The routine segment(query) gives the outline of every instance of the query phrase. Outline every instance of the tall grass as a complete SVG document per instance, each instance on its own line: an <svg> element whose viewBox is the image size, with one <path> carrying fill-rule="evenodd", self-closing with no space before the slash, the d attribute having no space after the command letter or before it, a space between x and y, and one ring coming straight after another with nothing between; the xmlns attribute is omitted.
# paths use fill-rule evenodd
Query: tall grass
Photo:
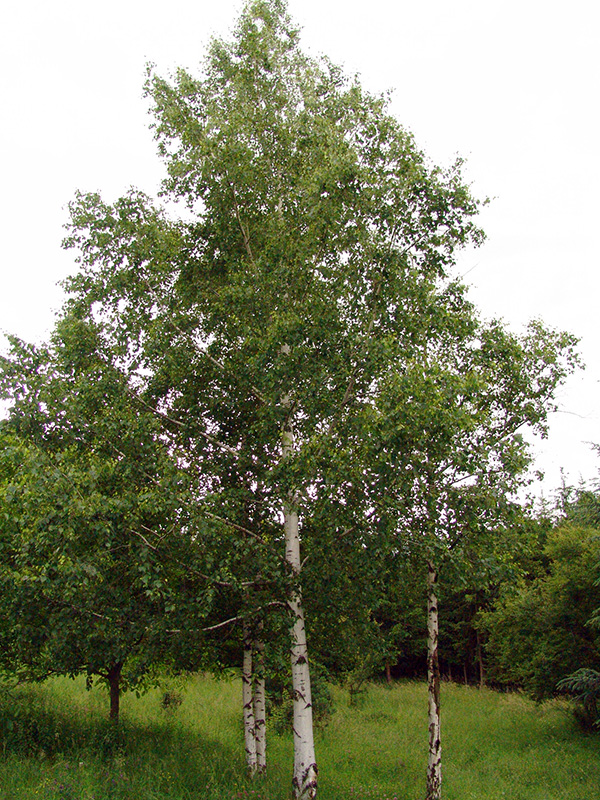
<svg viewBox="0 0 600 800"><path fill-rule="evenodd" d="M150 692L142 698L126 695L122 703L122 723L117 734L106 721L107 699L101 688L86 692L83 682L57 678L39 687L22 688L3 696L0 723L0 800L282 800L289 797L292 751L290 738L269 733L269 773L264 779L248 782L244 772L239 681L220 681L197 675L180 686L167 685L170 700L182 695L183 703L163 705L165 687ZM582 800L600 796L599 738L581 733L560 701L537 706L522 696L447 684L443 688L444 800ZM392 687L373 685L359 707L351 707L346 691L334 690L336 709L328 726L317 733L321 799L330 800L422 800L426 758L426 689L423 684L407 682Z"/></svg>

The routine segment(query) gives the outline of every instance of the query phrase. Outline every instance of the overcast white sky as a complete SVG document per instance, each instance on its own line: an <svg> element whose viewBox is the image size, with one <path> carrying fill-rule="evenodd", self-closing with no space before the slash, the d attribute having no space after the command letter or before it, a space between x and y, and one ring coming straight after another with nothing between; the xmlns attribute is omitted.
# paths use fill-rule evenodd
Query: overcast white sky
<svg viewBox="0 0 600 800"><path fill-rule="evenodd" d="M315 55L323 52L374 91L393 90L393 111L435 163L447 166L457 154L467 157L467 176L479 196L495 198L480 219L489 239L481 249L465 255L459 267L472 285L471 296L486 316L501 316L516 330L533 316L580 336L586 371L570 380L560 396L561 411L552 418L550 439L538 448L547 491L559 484L561 466L571 481L596 477L600 462L586 442L600 443L600 361L598 220L599 214L600 77L598 35L600 12L593 0L501 0L424 0L400 3L389 0L289 0L290 13L302 28L304 46ZM212 35L227 35L243 4L237 0L221 0L219 5L205 0L108 0L95 4L79 0L6 0L0 15L0 242L0 329L36 341L47 337L62 296L56 282L74 270L73 255L60 250L67 205L76 189L98 191L111 201L132 185L154 194L162 174L148 126L147 103L142 97L145 63L152 60L164 74L179 65L195 70Z"/></svg>

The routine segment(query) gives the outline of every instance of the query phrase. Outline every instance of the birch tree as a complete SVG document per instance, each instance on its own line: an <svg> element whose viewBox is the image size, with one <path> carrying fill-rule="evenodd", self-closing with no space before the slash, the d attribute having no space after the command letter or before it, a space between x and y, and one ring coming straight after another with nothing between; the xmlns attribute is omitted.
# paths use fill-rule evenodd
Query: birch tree
<svg viewBox="0 0 600 800"><path fill-rule="evenodd" d="M244 621L243 634L243 655L242 678L244 734L246 761L250 776L264 773L267 767L266 756L266 712L264 658L264 643L248 621Z"/></svg>
<svg viewBox="0 0 600 800"><path fill-rule="evenodd" d="M399 542L420 554L427 580L427 620L428 716L429 750L425 800L441 800L441 752L438 579L441 567L451 559L458 562L464 546L493 535L505 514L511 511L510 499L526 479L530 461L524 431L546 434L548 414L555 408L555 391L578 363L574 336L549 330L535 321L521 337L510 333L498 322L484 323L466 306L461 326L456 318L441 336L430 337L423 350L381 384L381 394L376 405L374 440L379 451L372 460L381 471L374 497L393 532L391 547L398 548Z"/></svg>
<svg viewBox="0 0 600 800"><path fill-rule="evenodd" d="M393 365L405 365L433 334L464 314L464 291L448 279L458 248L483 239L474 221L478 206L461 179L460 161L444 171L429 165L408 132L388 113L386 98L370 95L327 60L311 60L300 49L298 35L281 0L260 0L247 6L230 41L213 41L199 78L180 69L169 81L150 71L147 84L159 149L168 170L162 193L171 203L169 214L135 191L109 205L97 195L81 195L73 202L67 246L78 250L80 271L67 282L71 312L98 325L139 397L163 423L165 436L187 470L197 475L196 502L249 565L251 594L281 590L290 610L290 650L294 712L294 795L302 800L317 796L317 767L311 721L310 658L306 643L302 546L312 521L327 511L329 529L360 541L369 528L363 489L372 471L364 461L371 435L374 398ZM172 218L177 202L187 205L185 219Z"/></svg>

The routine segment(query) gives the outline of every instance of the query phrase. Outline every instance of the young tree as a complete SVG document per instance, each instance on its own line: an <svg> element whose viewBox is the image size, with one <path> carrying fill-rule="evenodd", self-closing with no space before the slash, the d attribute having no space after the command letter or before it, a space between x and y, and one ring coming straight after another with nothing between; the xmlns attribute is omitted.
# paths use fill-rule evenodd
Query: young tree
<svg viewBox="0 0 600 800"><path fill-rule="evenodd" d="M11 353L1 362L0 381L3 397L11 401L7 419L2 422L4 448L0 499L2 528L10 555L11 569L3 575L6 582L3 607L8 660L21 677L37 679L53 674L100 676L109 686L111 719L118 720L120 693L125 689L139 687L157 663L170 660L171 630L179 624L183 606L196 613L196 626L209 606L195 600L202 594L180 565L192 565L187 544L177 530L184 516L174 501L173 486L182 491L185 482L159 437L155 417L134 406L119 373L110 362L92 325L67 318L60 321L50 346L36 349L13 338ZM150 537L161 545L150 545Z"/></svg>
<svg viewBox="0 0 600 800"><path fill-rule="evenodd" d="M573 336L547 331L538 323L532 323L526 335L520 338L506 332L499 323L481 324L467 305L461 318L450 319L447 330L430 337L421 352L381 384L376 425L379 431L374 438L379 451L371 460L379 471L373 498L385 515L391 515L392 546L398 549L397 536L419 553L427 568L429 723L429 754L426 800L439 800L441 793L440 677L438 649L439 624L437 583L440 568L451 556L455 562L466 544L472 548L477 541L493 532L510 508L510 500L525 475L528 459L521 431L526 427L543 434L557 387L577 363Z"/></svg>

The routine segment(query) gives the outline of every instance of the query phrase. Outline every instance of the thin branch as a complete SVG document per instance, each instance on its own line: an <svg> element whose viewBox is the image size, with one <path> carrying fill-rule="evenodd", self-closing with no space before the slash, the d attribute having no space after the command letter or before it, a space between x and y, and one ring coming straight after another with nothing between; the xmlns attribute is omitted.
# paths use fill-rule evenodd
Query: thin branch
<svg viewBox="0 0 600 800"><path fill-rule="evenodd" d="M77 613L92 616L99 619L115 624L113 620L105 615L86 609L77 606L71 603L57 601L57 605L67 606L72 609Z"/></svg>
<svg viewBox="0 0 600 800"><path fill-rule="evenodd" d="M258 541L262 544L266 544L263 538L259 535L245 527L210 512L203 510L202 512L207 518L224 523L228 526L245 534Z"/></svg>
<svg viewBox="0 0 600 800"><path fill-rule="evenodd" d="M216 630L229 624L240 620L244 618L244 615L239 615L228 619L220 623L210 626L205 627L201 629L203 632L207 632L211 631Z"/></svg>
<svg viewBox="0 0 600 800"><path fill-rule="evenodd" d="M143 406L154 414L179 427L185 427L185 424L178 420L174 419L145 401L134 392L128 389L128 393L138 401ZM239 451L236 450L220 440L201 430L197 430L196 433L208 441L224 450L235 457L239 459L240 455Z"/></svg>
<svg viewBox="0 0 600 800"><path fill-rule="evenodd" d="M221 628L238 621L247 619L247 615L241 614L230 618L216 624L198 629L203 632L210 632ZM255 613L271 607L278 606L288 608L288 603L281 601L272 601L254 610ZM180 634L184 632L183 629L169 629L166 633L173 634ZM191 629L186 629L185 632L189 633Z"/></svg>
<svg viewBox="0 0 600 800"><path fill-rule="evenodd" d="M197 433L208 441L224 450L237 459L241 458L240 457L240 452L231 447L212 436L198 429Z"/></svg>
<svg viewBox="0 0 600 800"><path fill-rule="evenodd" d="M201 347L191 336L178 326L176 322L168 314L168 322L178 333L190 341L194 349L201 355L207 358L214 366L218 367L221 371L234 377L237 377L237 373L233 370L229 368L222 362L212 356L205 347ZM251 384L250 389L257 399L268 406L268 400L255 386ZM157 303L159 303L159 299L146 278L142 278L145 284Z"/></svg>
<svg viewBox="0 0 600 800"><path fill-rule="evenodd" d="M228 181L232 192L234 204L234 209L236 217L243 239L245 248L253 266L256 266L250 243L248 232L244 227L239 210L239 206L237 200L237 196L235 186L228 177Z"/></svg>
<svg viewBox="0 0 600 800"><path fill-rule="evenodd" d="M184 423L178 420L173 419L166 414L145 401L127 385L126 388L127 393L145 408L161 418L179 427L184 427Z"/></svg>

